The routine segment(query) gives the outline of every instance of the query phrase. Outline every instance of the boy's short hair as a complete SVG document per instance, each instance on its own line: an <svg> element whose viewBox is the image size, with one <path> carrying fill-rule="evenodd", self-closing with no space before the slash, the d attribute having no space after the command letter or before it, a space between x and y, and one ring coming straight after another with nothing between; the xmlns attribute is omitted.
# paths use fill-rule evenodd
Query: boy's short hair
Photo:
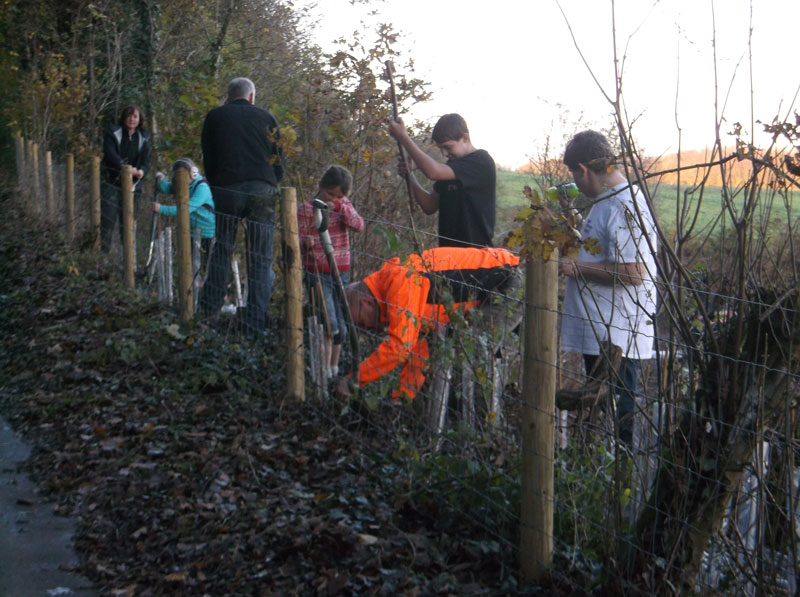
<svg viewBox="0 0 800 597"><path fill-rule="evenodd" d="M435 143L442 143L446 141L457 141L464 135L469 133L467 125L463 117L456 113L452 113L441 116L433 128L432 134L432 138Z"/></svg>
<svg viewBox="0 0 800 597"><path fill-rule="evenodd" d="M319 182L319 187L327 189L339 187L344 195L348 195L352 186L352 175L345 167L334 165L328 168L322 176Z"/></svg>
<svg viewBox="0 0 800 597"><path fill-rule="evenodd" d="M563 161L571 170L576 170L581 163L593 171L600 173L616 161L614 152L607 138L602 134L593 130L586 130L576 134L568 143L564 152Z"/></svg>

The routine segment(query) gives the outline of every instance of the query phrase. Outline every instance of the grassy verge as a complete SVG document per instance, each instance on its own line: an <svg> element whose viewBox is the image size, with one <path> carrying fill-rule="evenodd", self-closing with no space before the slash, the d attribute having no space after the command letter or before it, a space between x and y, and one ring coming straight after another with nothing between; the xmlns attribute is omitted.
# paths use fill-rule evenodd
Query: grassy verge
<svg viewBox="0 0 800 597"><path fill-rule="evenodd" d="M667 233L672 233L679 218L683 216L684 228L693 224L694 234L700 236L709 233L716 234L725 227L729 230L732 222L730 213L724 206L721 187L706 187L687 194L688 187L677 188L673 185L660 185L651 189L658 220ZM500 170L497 174L497 211L498 217L496 228L498 235L513 228L513 218L519 208L525 206L527 202L523 193L524 186L529 185L532 189L540 190L537 179L531 174ZM760 202L769 205L769 209L762 208L755 216L761 220L767 228L777 231L785 228L787 224L800 216L797 205L797 193L790 193L787 203L777 196L770 202ZM741 214L745 198L739 193L730 199L734 214Z"/></svg>

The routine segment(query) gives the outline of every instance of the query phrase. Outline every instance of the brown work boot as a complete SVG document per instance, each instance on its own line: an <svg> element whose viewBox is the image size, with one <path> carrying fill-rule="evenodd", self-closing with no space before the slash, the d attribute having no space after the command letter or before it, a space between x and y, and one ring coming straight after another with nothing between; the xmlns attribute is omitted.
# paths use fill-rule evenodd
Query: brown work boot
<svg viewBox="0 0 800 597"><path fill-rule="evenodd" d="M604 346L602 358L597 359L593 368L586 376L585 383L577 388L561 388L556 392L555 403L558 409L571 411L580 410L594 406L607 397L616 384L616 378L609 379L609 372L614 372L613 377L619 369L623 349L615 345L608 343Z"/></svg>

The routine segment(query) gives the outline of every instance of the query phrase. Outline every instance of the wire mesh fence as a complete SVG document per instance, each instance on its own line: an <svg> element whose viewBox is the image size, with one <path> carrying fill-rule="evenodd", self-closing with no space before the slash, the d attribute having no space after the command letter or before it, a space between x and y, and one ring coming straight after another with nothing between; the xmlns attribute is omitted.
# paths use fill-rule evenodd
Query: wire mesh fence
<svg viewBox="0 0 800 597"><path fill-rule="evenodd" d="M407 268L406 278L427 277L421 311L403 298L379 306L384 324L389 312L404 313L413 336L380 326L348 331L359 336L360 359L337 330L318 277L298 285L301 244L296 228L281 216L297 202L245 192L242 198L266 209L234 215L215 211L217 237L208 243L195 233L192 264L192 309L198 321L255 349L299 355L304 383L292 391L315 406L328 422L356 438L377 468L389 464L406 492L402 506L428 512L430 523L449 533L462 532L501 568L520 569L535 556L551 581L564 590L589 591L604 584L626 594L793 594L797 593L800 474L797 462L797 371L793 369L798 313L787 303L727 296L709 291L702 296L716 303L714 329L699 330L693 343L663 311L664 297L654 318L654 350L641 358L630 439L623 436L618 402L621 353L607 344L590 369L582 354L559 353L555 336L550 350L557 358L539 362L556 380L550 402L532 403L529 394L548 385L525 372L534 351L528 342L543 315L562 317L560 309L532 303L522 265L513 268L518 284L490 286L429 267L412 267L407 253L394 263L391 242L382 251L366 250L366 243L353 242L349 279L356 281L394 265ZM96 202L116 202L118 189L100 189L90 164L71 165L42 159L28 141L20 140L17 159L21 195L29 214L63 229L77 250L107 251L107 268L123 274L122 222L115 213L107 245L101 248ZM175 227L169 216L153 217L153 183L145 180L134 196L133 258L136 288L176 307ZM409 247L436 246L436 238L412 239L411 230L367 213L365 235L389 232ZM544 554L526 547L524 509L533 499L546 505L536 533L547 538ZM357 381L361 363L394 350L377 376L343 396L337 387L344 374ZM552 490L524 482L527 460L541 461L552 474ZM741 336L737 353L726 343L730 333L752 324L756 334ZM553 449L532 446L525 437L548 434ZM331 346L341 347L338 371L331 367ZM530 409L550 422L531 427ZM671 293L689 293L692 289L670 282ZM659 298L669 295L666 282L658 281ZM741 344L758 345L749 353ZM268 376L292 373L263 371Z"/></svg>

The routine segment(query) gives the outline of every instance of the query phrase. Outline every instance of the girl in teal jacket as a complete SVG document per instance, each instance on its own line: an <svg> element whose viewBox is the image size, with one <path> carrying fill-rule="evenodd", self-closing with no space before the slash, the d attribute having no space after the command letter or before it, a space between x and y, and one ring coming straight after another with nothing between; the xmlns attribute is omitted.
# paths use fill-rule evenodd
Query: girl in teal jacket
<svg viewBox="0 0 800 597"><path fill-rule="evenodd" d="M215 233L215 208L210 187L207 181L200 174L198 169L192 160L188 158L180 158L172 164L172 180L168 180L163 172L158 172L155 177L160 191L165 194L173 194L173 182L176 171L185 170L189 175L189 201L190 225L193 236L199 228L201 239L201 263L205 263L210 253ZM177 205L164 205L154 201L153 206L153 211L164 216L177 216Z"/></svg>
<svg viewBox="0 0 800 597"><path fill-rule="evenodd" d="M203 244L209 244L215 233L215 208L210 187L205 178L201 176L198 169L192 160L188 158L181 158L172 165L173 180L176 172L180 170L188 171L190 180L189 191L189 208L191 229L193 233L199 228ZM167 179L163 173L156 173L156 179L160 192L171 195L173 191L173 182ZM177 216L177 205L165 205L155 202L153 206L154 211L164 216Z"/></svg>

